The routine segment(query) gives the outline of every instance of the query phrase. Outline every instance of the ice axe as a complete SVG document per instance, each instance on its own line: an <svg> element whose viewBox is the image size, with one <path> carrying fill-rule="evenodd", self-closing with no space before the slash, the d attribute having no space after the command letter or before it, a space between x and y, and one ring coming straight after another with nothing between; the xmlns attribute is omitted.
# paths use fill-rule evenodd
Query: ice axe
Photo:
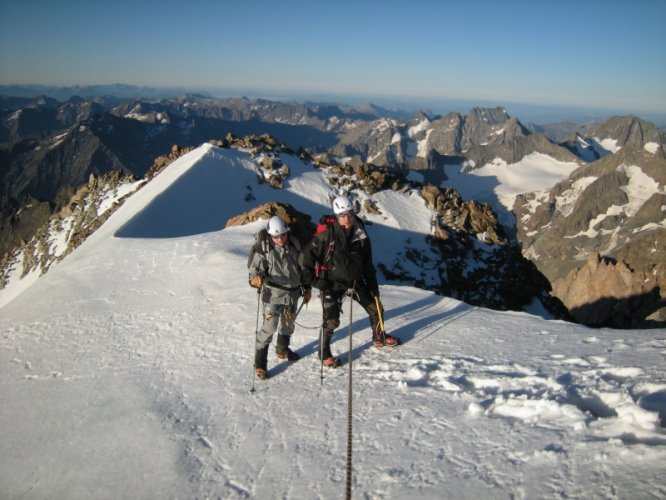
<svg viewBox="0 0 666 500"><path fill-rule="evenodd" d="M386 334L385 333L383 318L383 307L379 299L379 295L374 295L374 298L377 310L380 329L381 329L382 335Z"/></svg>

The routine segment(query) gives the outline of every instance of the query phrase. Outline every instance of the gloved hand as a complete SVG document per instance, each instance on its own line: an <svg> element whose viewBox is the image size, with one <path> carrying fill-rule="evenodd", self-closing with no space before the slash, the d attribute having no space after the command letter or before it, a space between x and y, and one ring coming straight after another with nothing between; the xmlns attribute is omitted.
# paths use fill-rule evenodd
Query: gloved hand
<svg viewBox="0 0 666 500"><path fill-rule="evenodd" d="M308 289L304 289L303 294L303 304L308 304L311 299L311 294L312 296L311 290L309 287Z"/></svg>
<svg viewBox="0 0 666 500"><path fill-rule="evenodd" d="M262 287L263 283L263 277L259 275L257 275L252 278L249 281L250 286L251 286L258 289Z"/></svg>

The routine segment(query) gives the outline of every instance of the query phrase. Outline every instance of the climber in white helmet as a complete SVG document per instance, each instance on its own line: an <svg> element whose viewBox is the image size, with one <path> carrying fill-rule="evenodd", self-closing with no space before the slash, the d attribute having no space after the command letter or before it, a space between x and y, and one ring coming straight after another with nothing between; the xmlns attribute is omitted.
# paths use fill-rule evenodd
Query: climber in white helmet
<svg viewBox="0 0 666 500"><path fill-rule="evenodd" d="M263 325L256 335L255 356L255 375L261 380L268 378L267 361L268 350L274 334L277 330L276 352L278 360L296 361L300 358L299 354L293 351L289 347L295 324L296 307L299 297L303 296L303 304L310 300L310 286L305 286L302 280L302 275L298 262L301 245L295 237L290 237L285 221L280 216L272 216L265 229L258 232L248 260L249 284L260 291L263 304Z"/></svg>
<svg viewBox="0 0 666 500"><path fill-rule="evenodd" d="M352 202L348 196L341 195L335 198L331 203L335 216L324 216L311 243L305 247L301 255L300 262L305 282L319 289L322 295L323 319L324 330L319 351L320 358L325 366L336 367L342 363L332 355L330 344L334 331L340 324L340 315L343 298L348 292L366 310L370 319L375 347L398 346L401 340L385 333L383 326L383 308L379 299L379 289L372 259L372 251L369 237L361 220L356 216Z"/></svg>

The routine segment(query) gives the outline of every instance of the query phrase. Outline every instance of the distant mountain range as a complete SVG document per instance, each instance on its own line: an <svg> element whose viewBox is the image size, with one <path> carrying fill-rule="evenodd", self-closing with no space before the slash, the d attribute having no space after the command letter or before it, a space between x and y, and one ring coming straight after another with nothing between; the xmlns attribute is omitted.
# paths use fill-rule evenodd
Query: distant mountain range
<svg viewBox="0 0 666 500"><path fill-rule="evenodd" d="M376 108L383 110L379 116L391 117L405 120L413 117L418 110L425 110L431 115L445 114L454 111L465 115L475 107L493 108L502 103L512 116L521 120L526 125L558 141L563 137L551 136L551 132L555 133L563 126L599 123L614 115L625 115L628 111L618 110L603 110L592 108L522 103L517 102L499 103L488 101L473 101L456 99L402 98L393 97L340 95L319 93L292 93L264 91L260 95L255 91L238 88L214 89L195 89L183 87L160 88L116 83L118 84L61 86L29 84L19 85L0 85L0 95L33 98L44 96L53 98L63 102L73 97L95 98L103 96L134 100L168 99L175 96L190 95L212 98L239 97L261 97L271 101L285 102L344 103L357 109ZM666 130L666 113L649 112L638 115L642 119L654 122L661 130Z"/></svg>
<svg viewBox="0 0 666 500"><path fill-rule="evenodd" d="M658 248L666 231L661 200L664 190L665 136L654 124L634 117L614 117L602 123L526 125L509 115L504 108L474 108L467 114L451 113L441 116L422 111L413 116L371 105L359 107L312 102L290 103L244 98L219 98L192 94L166 98L129 99L113 96L72 97L64 102L48 97L0 97L0 253L8 252L30 238L55 213L68 206L79 187L114 170L141 179L158 157L171 151L174 145L186 148L229 136L271 135L284 147L308 156L318 164L380 167L404 176L416 171L427 184L446 185L445 166L456 165L468 173L498 160L508 167L535 153L580 166L567 181L543 193L526 194L515 201L516 228L506 230L552 284L567 278L572 283L569 273L581 268L595 253L618 260L630 254L630 272L653 273L655 285L644 294L651 308L654 290L666 290L661 253L652 252L648 240L656 238ZM617 243L621 239L639 239L646 244L628 246ZM588 231L588 236L562 245L574 234ZM567 193L567 209L563 209L562 193ZM572 222L571 214L582 217L579 222ZM609 324L608 318L601 319L599 324ZM635 186L646 184L642 191Z"/></svg>
<svg viewBox="0 0 666 500"><path fill-rule="evenodd" d="M152 99L167 98L177 95L183 95L192 92L184 88L166 88L162 89L153 87L132 85L117 83L118 84L61 86L33 84L17 85L0 85L0 95L2 95L32 99L43 96L66 102L73 97L94 98L105 96L121 99Z"/></svg>

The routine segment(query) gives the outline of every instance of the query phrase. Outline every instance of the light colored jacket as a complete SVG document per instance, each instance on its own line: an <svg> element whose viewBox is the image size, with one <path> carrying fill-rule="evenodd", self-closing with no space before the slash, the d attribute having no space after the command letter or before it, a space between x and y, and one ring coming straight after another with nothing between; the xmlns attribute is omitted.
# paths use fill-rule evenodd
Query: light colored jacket
<svg viewBox="0 0 666 500"><path fill-rule="evenodd" d="M300 250L300 244L290 236L288 242L283 246L276 245L269 241L262 242L261 249L255 252L248 264L249 275L250 279L258 275L264 277L264 287L269 294L264 293L264 302L281 303L288 303L301 295L302 282L301 271L298 261Z"/></svg>

